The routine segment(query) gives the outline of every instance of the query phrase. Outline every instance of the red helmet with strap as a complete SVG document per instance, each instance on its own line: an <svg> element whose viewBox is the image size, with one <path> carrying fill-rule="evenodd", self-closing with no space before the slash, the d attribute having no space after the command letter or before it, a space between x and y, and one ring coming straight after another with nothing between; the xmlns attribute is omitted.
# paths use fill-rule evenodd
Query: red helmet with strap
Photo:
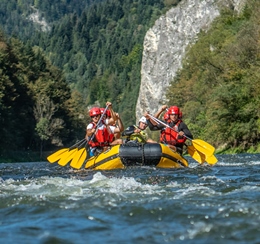
<svg viewBox="0 0 260 244"><path fill-rule="evenodd" d="M111 111L110 110L106 110L106 114L108 118L109 117L110 119L111 115Z"/></svg>
<svg viewBox="0 0 260 244"><path fill-rule="evenodd" d="M106 110L106 113L104 113L108 116L106 117L111 117L111 113L110 110ZM105 110L105 108L100 108L101 114L103 114Z"/></svg>
<svg viewBox="0 0 260 244"><path fill-rule="evenodd" d="M100 108L101 115L102 114L103 114L105 110L105 108Z"/></svg>
<svg viewBox="0 0 260 244"><path fill-rule="evenodd" d="M89 112L90 117L94 116L95 115L100 115L101 113L101 111L99 107L94 107L90 109Z"/></svg>
<svg viewBox="0 0 260 244"><path fill-rule="evenodd" d="M163 117L163 118L166 122L169 118L169 116L168 112L166 112Z"/></svg>
<svg viewBox="0 0 260 244"><path fill-rule="evenodd" d="M178 107L176 106L171 106L168 110L168 114L171 115L169 114L174 114L179 115L180 113L180 111Z"/></svg>
<svg viewBox="0 0 260 244"><path fill-rule="evenodd" d="M179 117L181 120L183 115L182 111L179 111Z"/></svg>

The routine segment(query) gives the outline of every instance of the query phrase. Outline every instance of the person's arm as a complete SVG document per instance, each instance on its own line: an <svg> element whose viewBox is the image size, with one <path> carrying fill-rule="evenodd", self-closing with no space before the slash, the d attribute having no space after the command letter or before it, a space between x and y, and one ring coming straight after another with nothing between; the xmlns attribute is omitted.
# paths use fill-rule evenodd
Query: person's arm
<svg viewBox="0 0 260 244"><path fill-rule="evenodd" d="M92 135L95 131L95 129L92 123L91 123L87 126L85 139L87 139L88 140L91 135L92 137Z"/></svg>
<svg viewBox="0 0 260 244"><path fill-rule="evenodd" d="M159 117L163 111L165 111L167 109L167 105L163 105L154 115L155 118L159 118Z"/></svg>
<svg viewBox="0 0 260 244"><path fill-rule="evenodd" d="M193 139L193 135L192 134L185 123L183 122L181 122L179 126L179 136L184 136L184 135L189 138L192 139Z"/></svg>
<svg viewBox="0 0 260 244"><path fill-rule="evenodd" d="M107 102L106 105L107 107L108 105L108 110L109 110L111 114L111 118L108 119L108 125L112 125L116 122L117 118L114 111L112 107L112 103L111 102Z"/></svg>
<svg viewBox="0 0 260 244"><path fill-rule="evenodd" d="M160 130L164 128L164 125L161 124L155 121L150 117L148 112L145 112L144 116L147 120L147 123L150 130L153 131Z"/></svg>
<svg viewBox="0 0 260 244"><path fill-rule="evenodd" d="M149 115L149 112L145 112L144 115L145 119L146 118L148 125L149 129L152 131L159 130L157 124L158 126L158 123L152 119Z"/></svg>
<svg viewBox="0 0 260 244"><path fill-rule="evenodd" d="M115 128L119 130L115 131L119 133L123 131L124 131L124 126L120 117L118 113L115 113L117 120L117 128Z"/></svg>
<svg viewBox="0 0 260 244"><path fill-rule="evenodd" d="M133 126L129 126L127 129L122 132L122 136L129 136L134 133L136 128Z"/></svg>
<svg viewBox="0 0 260 244"><path fill-rule="evenodd" d="M147 119L148 126L151 131L156 131L161 129L157 126L159 125L157 124L154 125L151 121L150 119Z"/></svg>
<svg viewBox="0 0 260 244"><path fill-rule="evenodd" d="M146 117L146 118L148 122L149 129L152 131L159 130L163 129L164 126L151 118L149 115L149 112L145 112L144 117ZM163 105L155 114L153 117L158 118L161 114L163 112L167 109L167 105Z"/></svg>

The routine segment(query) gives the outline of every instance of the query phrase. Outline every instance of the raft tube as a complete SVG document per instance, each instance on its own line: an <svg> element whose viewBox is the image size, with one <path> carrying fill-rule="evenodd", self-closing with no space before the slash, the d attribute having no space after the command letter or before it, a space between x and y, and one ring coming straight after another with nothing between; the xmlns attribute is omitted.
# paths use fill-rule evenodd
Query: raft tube
<svg viewBox="0 0 260 244"><path fill-rule="evenodd" d="M161 168L173 168L188 167L188 161L179 154L173 151L167 146L163 144L155 143L138 144L136 143L128 143L126 144L113 146L108 150L96 156L89 158L86 163L85 168L88 169L102 170L121 169L131 166L151 166Z"/></svg>

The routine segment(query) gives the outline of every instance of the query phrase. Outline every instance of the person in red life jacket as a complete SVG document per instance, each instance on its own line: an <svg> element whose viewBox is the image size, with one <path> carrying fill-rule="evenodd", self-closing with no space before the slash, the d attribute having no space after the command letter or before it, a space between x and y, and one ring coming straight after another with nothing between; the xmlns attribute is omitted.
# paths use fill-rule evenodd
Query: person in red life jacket
<svg viewBox="0 0 260 244"><path fill-rule="evenodd" d="M111 126L110 124L111 130L115 131L114 132L114 138L115 140L120 138L121 136L121 132L124 131L124 126L120 117L118 113L115 113L115 121ZM109 110L107 110L103 118L106 123L108 124L108 121L111 117L111 111ZM100 108L102 115L103 113L105 109L106 108ZM117 141L113 142L116 143L116 142Z"/></svg>
<svg viewBox="0 0 260 244"><path fill-rule="evenodd" d="M150 130L161 130L160 141L162 143L163 143L167 144L170 148L179 153L182 154L184 145L186 140L186 136L192 139L193 138L192 134L185 123L182 120L182 113L178 107L176 106L172 106L168 109L167 113L169 117L166 123L170 128L166 127L162 124L158 123L154 121L147 115L146 116ZM167 105L163 105L161 108L155 115L159 117L161 113L167 109Z"/></svg>
<svg viewBox="0 0 260 244"><path fill-rule="evenodd" d="M100 119L102 115L101 111L99 107L94 107L90 109L89 114L91 118L92 121L88 124L85 137L90 147L90 156L96 155L100 153L109 148L109 146L114 144L114 135L115 131L116 130L109 126L114 123L116 119L114 111L112 109L112 104L109 102L107 102L108 109L110 110L112 117L113 118L103 120L103 117Z"/></svg>

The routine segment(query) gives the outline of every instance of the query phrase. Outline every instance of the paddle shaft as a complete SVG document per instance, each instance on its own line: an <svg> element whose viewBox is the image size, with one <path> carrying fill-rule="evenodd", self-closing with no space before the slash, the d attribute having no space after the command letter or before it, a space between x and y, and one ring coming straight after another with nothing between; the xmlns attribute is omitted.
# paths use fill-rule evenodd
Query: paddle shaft
<svg viewBox="0 0 260 244"><path fill-rule="evenodd" d="M76 143L69 148L69 150L70 150L79 146L79 145L83 145L81 144L83 143L87 140L85 138L81 140Z"/></svg>
<svg viewBox="0 0 260 244"><path fill-rule="evenodd" d="M77 153L73 159L71 163L71 166L75 168L79 169L83 163L87 155L85 147L88 145L88 142L93 140L96 133L99 125L102 120L104 115L106 112L108 108L108 106L106 106L106 107L100 118L97 123L97 125L94 132L91 136L89 140L86 140L84 137L84 140L80 141L83 143L79 144L78 142L78 148L81 148ZM84 146L84 147L81 146L85 145Z"/></svg>
<svg viewBox="0 0 260 244"><path fill-rule="evenodd" d="M83 142L87 141L86 140L85 138L81 140L76 143L69 148L64 148L59 150L52 154L47 157L47 160L51 163L55 162L62 158L65 155L63 154L67 155L65 154L70 151L72 149L77 148L77 146Z"/></svg>
<svg viewBox="0 0 260 244"><path fill-rule="evenodd" d="M188 153L192 156L193 160L194 158L197 162L201 163L205 162L205 159L206 155L201 152L197 150L192 146L188 146L186 145L188 149L188 151L192 150L192 153ZM174 128L171 127L167 124L161 121L153 116L149 114L148 115L158 124L160 123L166 127L167 127L175 131ZM217 161L213 154L211 157L209 157L208 163L214 165ZM194 142L192 139L184 135L186 138Z"/></svg>
<svg viewBox="0 0 260 244"><path fill-rule="evenodd" d="M196 149L200 151L202 153L208 156L210 156L214 154L215 148L213 146L206 142L199 139L195 139L195 140L190 138L184 134L183 136L188 139L192 141L195 145L196 143ZM176 130L160 120L149 114L147 115L154 120L158 125L159 123L170 129L176 131L174 132L179 132Z"/></svg>
<svg viewBox="0 0 260 244"><path fill-rule="evenodd" d="M171 128L169 129L176 131L174 132L179 132L177 131L173 128L171 127L167 124L158 119L153 116L149 114L147 115L152 118L157 124L161 124L165 126L166 127ZM183 136L190 140L192 140L192 139L188 137L184 134Z"/></svg>

